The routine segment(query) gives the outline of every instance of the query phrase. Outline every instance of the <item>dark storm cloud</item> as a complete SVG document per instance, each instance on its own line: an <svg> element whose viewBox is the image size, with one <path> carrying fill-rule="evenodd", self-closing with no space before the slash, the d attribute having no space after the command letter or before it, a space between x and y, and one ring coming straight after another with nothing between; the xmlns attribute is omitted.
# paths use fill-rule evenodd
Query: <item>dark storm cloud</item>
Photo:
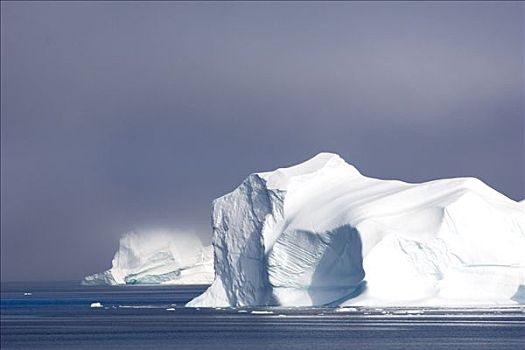
<svg viewBox="0 0 525 350"><path fill-rule="evenodd" d="M121 234L131 229L158 226L197 230L209 240L210 200L233 189L248 173L296 163L322 151L337 152L367 175L421 182L439 177L476 176L515 200L524 198L524 67L524 7L523 3L296 3L169 3L3 2L1 6L2 188L2 279L72 279L107 267Z"/></svg>

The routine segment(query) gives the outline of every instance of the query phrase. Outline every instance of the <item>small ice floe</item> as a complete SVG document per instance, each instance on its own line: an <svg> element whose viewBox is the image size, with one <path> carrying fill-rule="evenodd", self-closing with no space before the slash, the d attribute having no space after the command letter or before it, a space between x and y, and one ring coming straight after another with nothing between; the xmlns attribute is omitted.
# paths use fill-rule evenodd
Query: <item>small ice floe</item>
<svg viewBox="0 0 525 350"><path fill-rule="evenodd" d="M416 315L425 313L423 311L423 310L406 310L406 314L412 314Z"/></svg>
<svg viewBox="0 0 525 350"><path fill-rule="evenodd" d="M247 313L247 310L243 309L236 311L239 313Z"/></svg>
<svg viewBox="0 0 525 350"><path fill-rule="evenodd" d="M30 296L33 294L30 292L24 292L23 295L26 296Z"/></svg>
<svg viewBox="0 0 525 350"><path fill-rule="evenodd" d="M280 314L275 317L281 318L283 318L287 317L287 316L283 314Z"/></svg>
<svg viewBox="0 0 525 350"><path fill-rule="evenodd" d="M90 307L93 308L101 308L104 306L99 302L94 302L90 304Z"/></svg>
<svg viewBox="0 0 525 350"><path fill-rule="evenodd" d="M166 308L166 311L175 311L175 308L171 307L170 308Z"/></svg>
<svg viewBox="0 0 525 350"><path fill-rule="evenodd" d="M352 307L340 307L335 310L335 312L356 312L357 310L356 308Z"/></svg>
<svg viewBox="0 0 525 350"><path fill-rule="evenodd" d="M263 314L261 315L268 314L273 314L273 311L261 310L254 310L250 312L252 313L250 314Z"/></svg>
<svg viewBox="0 0 525 350"><path fill-rule="evenodd" d="M153 309L160 308L160 307L153 305L120 305L117 307L125 309Z"/></svg>

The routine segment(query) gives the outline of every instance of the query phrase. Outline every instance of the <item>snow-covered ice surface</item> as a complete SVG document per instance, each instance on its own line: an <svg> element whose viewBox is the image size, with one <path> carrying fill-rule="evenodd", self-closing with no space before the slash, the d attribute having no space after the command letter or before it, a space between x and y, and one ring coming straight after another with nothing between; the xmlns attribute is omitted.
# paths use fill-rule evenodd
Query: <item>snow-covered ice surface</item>
<svg viewBox="0 0 525 350"><path fill-rule="evenodd" d="M191 235L175 235L170 232L158 231L145 233L130 233L125 235L120 239L119 248L112 261L112 268L104 272L88 276L83 279L82 284L89 285L105 284L110 285L133 284L210 284L214 277L213 262L213 251L211 246L203 247L199 239Z"/></svg>
<svg viewBox="0 0 525 350"><path fill-rule="evenodd" d="M237 189L213 201L213 239L216 277L208 290L187 304L191 307L254 306L336 306L340 305L385 306L467 306L525 304L525 204L511 200L476 178L442 179L419 184L366 177L336 154L322 153L297 166L249 175Z"/></svg>

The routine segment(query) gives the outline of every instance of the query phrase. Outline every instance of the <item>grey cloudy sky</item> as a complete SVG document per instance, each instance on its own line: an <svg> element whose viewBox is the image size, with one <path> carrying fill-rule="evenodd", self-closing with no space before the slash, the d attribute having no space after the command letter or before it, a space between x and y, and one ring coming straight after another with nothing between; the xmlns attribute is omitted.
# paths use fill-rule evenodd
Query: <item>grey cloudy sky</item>
<svg viewBox="0 0 525 350"><path fill-rule="evenodd" d="M454 176L476 176L515 200L524 198L524 2L412 3L377 2L289 3L87 2L1 2L1 280L37 280L77 279L108 267L121 233L155 226L196 230L206 239L210 239L210 200L234 189L249 173L297 163L321 151L337 152L367 175L415 182Z"/></svg>

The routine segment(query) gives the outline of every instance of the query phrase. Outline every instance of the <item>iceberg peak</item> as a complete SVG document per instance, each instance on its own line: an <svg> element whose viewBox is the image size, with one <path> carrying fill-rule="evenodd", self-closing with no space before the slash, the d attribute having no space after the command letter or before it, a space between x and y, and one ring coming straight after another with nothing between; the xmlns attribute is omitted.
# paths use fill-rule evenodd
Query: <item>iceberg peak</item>
<svg viewBox="0 0 525 350"><path fill-rule="evenodd" d="M354 166L349 164L342 158L338 154L326 152L322 152L309 159L297 165L278 169L273 171L256 173L257 175L264 179L268 188L275 189L285 190L293 178L299 178L307 176L312 176L323 171L343 171L347 173L352 173L359 174L359 172Z"/></svg>

